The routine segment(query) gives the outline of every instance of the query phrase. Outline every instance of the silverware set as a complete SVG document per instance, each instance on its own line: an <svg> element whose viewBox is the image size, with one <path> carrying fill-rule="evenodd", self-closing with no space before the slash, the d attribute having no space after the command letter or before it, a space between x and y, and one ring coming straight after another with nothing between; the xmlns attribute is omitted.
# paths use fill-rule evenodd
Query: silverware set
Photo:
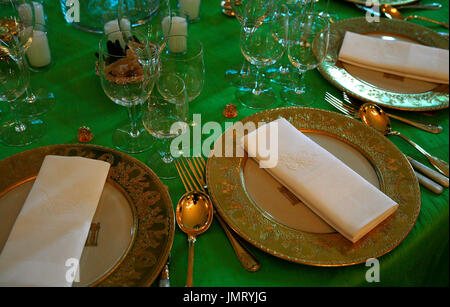
<svg viewBox="0 0 450 307"><path fill-rule="evenodd" d="M416 176L421 184L430 190L437 194L443 193L444 187L449 187L449 172L448 163L438 158L431 155L418 145L397 131L392 130L388 116L380 107L374 104L367 103L359 107L351 101L347 94L343 93L344 100L341 100L328 92L325 93L325 101L346 115L353 118L362 120L367 125L376 129L386 135L396 135L401 137L426 156L430 162L439 172L433 170L410 157L406 156L410 162L415 171ZM433 133L438 133L442 131L442 127L435 125L414 121L400 117L391 115L391 117L423 130Z"/></svg>
<svg viewBox="0 0 450 307"><path fill-rule="evenodd" d="M202 194L208 196L208 192L205 176L206 163L203 157L193 157L191 158L181 158L175 161L176 168L187 193L191 193L193 192ZM214 216L222 227L233 248L238 259L241 264L247 271L252 272L258 271L261 265L258 260L253 254L242 242L233 231L229 227L215 209L213 209ZM192 274L191 270L188 265L188 274ZM212 202L208 197L209 201Z"/></svg>

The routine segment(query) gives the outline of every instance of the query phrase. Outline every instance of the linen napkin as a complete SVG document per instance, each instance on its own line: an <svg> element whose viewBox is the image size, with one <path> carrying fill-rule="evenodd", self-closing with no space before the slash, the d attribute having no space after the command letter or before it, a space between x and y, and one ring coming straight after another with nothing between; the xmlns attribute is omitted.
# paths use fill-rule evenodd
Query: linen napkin
<svg viewBox="0 0 450 307"><path fill-rule="evenodd" d="M365 235L395 211L399 205L355 172L334 156L299 131L284 118L280 118L249 133L241 139L241 144L247 152L249 156L261 163L262 160L273 159L270 155L277 155L277 162L275 166L265 170L270 174L308 206L315 213L346 238L354 243ZM278 133L278 141L274 143L269 140L276 133ZM273 146L278 147L274 151Z"/></svg>
<svg viewBox="0 0 450 307"><path fill-rule="evenodd" d="M49 155L45 157L39 173L16 221L5 245L0 255L0 286L69 286L73 284L68 270L73 269L73 259L79 261L109 170L110 164L106 162L79 157L66 157Z"/></svg>
<svg viewBox="0 0 450 307"><path fill-rule="evenodd" d="M442 84L449 84L449 50L441 49L403 41L382 39L354 33L347 31L344 38L339 54L339 60L346 63L361 67L419 80Z"/></svg>

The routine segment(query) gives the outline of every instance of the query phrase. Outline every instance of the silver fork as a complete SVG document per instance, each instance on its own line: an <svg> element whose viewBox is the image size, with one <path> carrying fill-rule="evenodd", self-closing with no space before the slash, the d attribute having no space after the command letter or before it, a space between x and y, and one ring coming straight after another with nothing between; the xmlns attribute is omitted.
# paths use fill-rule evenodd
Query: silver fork
<svg viewBox="0 0 450 307"><path fill-rule="evenodd" d="M403 122L410 125L428 132L437 134L441 132L443 130L442 126L428 123L426 123L419 121L407 119L396 115L385 112L386 115L390 117ZM348 96L346 92L343 92L344 101L353 106L359 109L359 106L355 103L354 102L352 98Z"/></svg>
<svg viewBox="0 0 450 307"><path fill-rule="evenodd" d="M195 157L190 159L186 158L182 158L175 161L175 165L185 188L187 192L194 190L200 190L208 194L208 191L205 178L206 161L202 157ZM218 220L229 240L241 264L247 271L252 272L258 271L261 265L256 257L252 253L236 236L214 208L214 217Z"/></svg>
<svg viewBox="0 0 450 307"><path fill-rule="evenodd" d="M359 109L357 109L350 105L346 104L328 92L326 92L325 97L325 101L327 102L346 115L358 119L360 118Z"/></svg>

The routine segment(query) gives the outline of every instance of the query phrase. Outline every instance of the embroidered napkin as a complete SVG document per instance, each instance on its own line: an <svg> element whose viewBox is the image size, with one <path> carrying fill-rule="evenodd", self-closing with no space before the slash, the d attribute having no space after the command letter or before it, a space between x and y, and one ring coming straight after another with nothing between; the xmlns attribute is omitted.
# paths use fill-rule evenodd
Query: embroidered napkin
<svg viewBox="0 0 450 307"><path fill-rule="evenodd" d="M343 62L377 71L384 72L410 78L442 84L449 84L449 50L441 49L403 41L382 39L354 33L347 31L344 38L339 54L339 59Z"/></svg>
<svg viewBox="0 0 450 307"><path fill-rule="evenodd" d="M71 275L67 273L73 266L73 258L79 261L88 234L92 219L94 215L111 165L106 162L79 157L65 157L48 155L44 160L35 182L12 229L7 241L0 255L0 286L72 286Z"/></svg>
<svg viewBox="0 0 450 307"><path fill-rule="evenodd" d="M270 174L306 204L309 208L350 241L355 242L365 235L395 211L399 205L327 151L299 131L284 118L280 118L249 133L241 139L241 144L250 156L255 158L259 163L263 160L272 159L266 152L277 157L278 163L273 167L265 169ZM278 142L270 142L268 136L278 133ZM279 150L273 150L273 146L277 146Z"/></svg>

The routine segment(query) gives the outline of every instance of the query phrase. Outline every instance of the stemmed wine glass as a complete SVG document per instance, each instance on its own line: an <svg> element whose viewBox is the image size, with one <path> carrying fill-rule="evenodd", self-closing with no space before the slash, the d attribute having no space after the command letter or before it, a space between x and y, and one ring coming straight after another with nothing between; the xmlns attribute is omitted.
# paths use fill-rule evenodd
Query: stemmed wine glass
<svg viewBox="0 0 450 307"><path fill-rule="evenodd" d="M162 46L160 55L161 67L161 72L166 73L174 73L183 79L186 88L189 104L200 95L204 87L205 75L205 67L203 55L203 46L201 42L193 37L185 35L169 35L166 39ZM195 123L189 119L189 125L195 125Z"/></svg>
<svg viewBox="0 0 450 307"><path fill-rule="evenodd" d="M8 28L12 31L17 33L20 47L24 50L26 55L35 35L40 35L39 28L37 31L35 24L35 16L34 3L30 0L0 0L0 27L4 24L8 24L8 19L10 26L4 27L3 30ZM33 117L41 115L45 113L53 107L54 103L54 96L52 92L46 89L40 88L36 89L27 89L23 99L17 100L16 106L16 112L22 116L28 116ZM11 20L15 20L15 22L19 31L16 31L11 28Z"/></svg>
<svg viewBox="0 0 450 307"><path fill-rule="evenodd" d="M165 36L169 33L172 26L172 11L170 4L170 0L119 0L118 11L118 20L126 21L130 24L134 25L134 30L140 32L147 37L149 43L160 46L164 40ZM121 30L130 30L124 27L127 23L120 22L119 25ZM144 20L142 16L148 16Z"/></svg>
<svg viewBox="0 0 450 307"><path fill-rule="evenodd" d="M225 74L226 80L236 87L247 87L247 84L251 84L254 80L254 68L249 62L244 59L243 64L238 68L231 68L227 70ZM242 27L244 19L244 14L247 7L248 7L254 4L252 3L259 0L231 0L230 3L236 18Z"/></svg>
<svg viewBox="0 0 450 307"><path fill-rule="evenodd" d="M158 176L163 179L172 179L177 177L177 172L174 163L173 152L179 153L179 148L172 148L175 143L169 141L179 136L188 130L188 126L186 120L188 115L189 109L186 87L182 78L175 74L171 73L168 74L162 73L157 81L157 89L156 93L152 95L146 104L144 105L142 118L144 126L154 137L160 140L160 145L157 151L149 159L148 165L157 172Z"/></svg>
<svg viewBox="0 0 450 307"><path fill-rule="evenodd" d="M286 51L282 57L277 64L270 67L266 70L266 76L274 83L285 87L289 87L298 80L298 73L296 69L290 62ZM300 14L305 8L306 2L308 0L279 0L276 4L281 6L280 14L284 14L284 18L283 21L286 22L293 16ZM287 32L284 35L277 37L280 43L284 45L287 49Z"/></svg>
<svg viewBox="0 0 450 307"><path fill-rule="evenodd" d="M8 43L0 38L0 102L7 102L10 104L12 113L14 119L3 124L0 128L0 141L8 146L24 146L32 143L44 135L47 126L41 121L37 119L19 119L16 114L15 109L12 104L22 95L25 93L29 85L30 75L25 60L25 56L17 38L11 38Z"/></svg>
<svg viewBox="0 0 450 307"><path fill-rule="evenodd" d="M140 33L135 31L117 31L104 36L100 41L99 46L99 66L98 70L100 77L102 87L106 95L115 103L127 108L130 123L123 127L118 128L113 135L112 141L114 147L128 153L136 153L143 152L150 149L153 139L142 126L139 119L138 107L146 101L152 92L155 81L158 77L157 59L158 55L151 47L146 37Z"/></svg>
<svg viewBox="0 0 450 307"><path fill-rule="evenodd" d="M282 56L285 50L284 46L277 37L285 35L286 29L285 14L281 14L282 7L275 5L275 1L255 1L252 6L248 7L245 13L240 39L241 51L247 61L256 66L256 79L252 87L248 89L238 88L236 96L240 103L250 108L257 109L263 109L267 108L275 102L275 95L270 85L264 80L262 70L265 67L275 64Z"/></svg>
<svg viewBox="0 0 450 307"><path fill-rule="evenodd" d="M328 49L330 31L329 30L329 17L319 13L313 12L306 12L289 20L288 47L288 56L290 61L298 70L300 74L300 80L294 88L285 88L281 93L282 100L293 105L310 105L315 100L312 91L315 86L311 83L311 79L305 76L310 74L308 72L316 68L325 59Z"/></svg>

